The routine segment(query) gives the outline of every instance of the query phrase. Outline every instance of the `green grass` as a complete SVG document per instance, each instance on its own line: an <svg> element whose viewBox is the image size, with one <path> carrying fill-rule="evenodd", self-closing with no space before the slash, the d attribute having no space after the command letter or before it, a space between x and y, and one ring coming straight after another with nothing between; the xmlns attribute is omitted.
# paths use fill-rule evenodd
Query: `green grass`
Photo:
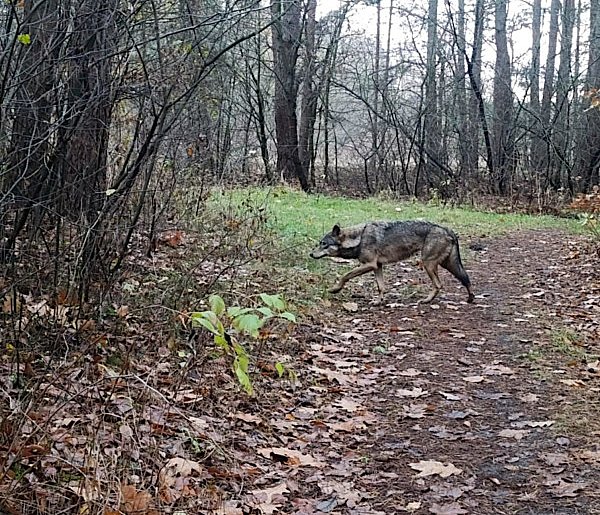
<svg viewBox="0 0 600 515"><path fill-rule="evenodd" d="M551 332L551 341L555 350L567 357L577 359L586 359L586 354L584 344L583 337L571 329L565 328L559 328L561 329L556 329Z"/></svg>
<svg viewBox="0 0 600 515"><path fill-rule="evenodd" d="M371 220L404 220L421 218L449 226L461 235L473 238L496 236L517 230L532 229L561 229L568 232L581 232L581 228L576 220L559 218L551 216L538 216L519 214L502 214L478 211L463 207L447 207L417 202L387 200L378 198L354 199L327 196L318 194L310 195L281 188L271 189L243 189L230 192L217 194L214 198L216 202L254 199L254 202L264 203L270 211L270 225L282 239L282 247L295 247L304 252L316 244L323 234L329 231L336 222L344 226Z"/></svg>
<svg viewBox="0 0 600 515"><path fill-rule="evenodd" d="M331 264L326 260L314 260L309 257L309 252L336 223L345 226L371 220L393 220L426 219L450 227L461 236L463 245L470 240L499 236L517 230L540 229L558 229L568 232L581 232L581 225L574 219L518 214L503 214L479 211L466 207L449 207L414 201L397 201L381 198L354 199L316 194L311 195L283 188L247 188L234 190L213 192L206 208L214 213L221 212L234 219L243 220L248 213L256 212L259 205L267 214L269 248L275 251L276 257L270 256L264 264L270 277L278 282L284 291L302 291L301 298L328 298L326 288L332 281L326 276L331 273ZM344 272L344 265L338 265L335 271L336 276ZM463 259L469 260L469 251L467 247L463 251Z"/></svg>

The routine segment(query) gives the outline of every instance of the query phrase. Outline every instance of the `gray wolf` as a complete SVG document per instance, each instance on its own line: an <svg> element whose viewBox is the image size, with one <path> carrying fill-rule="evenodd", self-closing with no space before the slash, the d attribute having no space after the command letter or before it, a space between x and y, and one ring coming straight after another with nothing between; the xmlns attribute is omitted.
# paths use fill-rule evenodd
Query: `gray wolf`
<svg viewBox="0 0 600 515"><path fill-rule="evenodd" d="M339 293L349 280L369 272L374 272L379 292L379 303L383 300L385 289L383 274L383 265L407 259L420 251L422 264L433 284L433 289L429 295L418 303L429 303L437 296L442 286L437 270L439 265L453 274L467 290L468 294L467 302L472 303L474 298L469 277L461 261L457 235L449 229L427 221L373 221L345 228L335 225L332 230L322 238L318 246L309 254L316 259L327 256L358 260L361 264L340 278L336 285L329 289L329 293Z"/></svg>

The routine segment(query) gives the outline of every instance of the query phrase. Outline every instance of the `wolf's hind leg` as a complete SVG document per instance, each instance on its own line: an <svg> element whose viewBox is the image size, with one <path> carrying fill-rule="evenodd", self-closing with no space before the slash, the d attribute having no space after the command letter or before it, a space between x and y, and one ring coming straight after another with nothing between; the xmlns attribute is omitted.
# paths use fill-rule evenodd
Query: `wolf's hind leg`
<svg viewBox="0 0 600 515"><path fill-rule="evenodd" d="M467 302L472 303L475 297L471 287L471 283L469 277L460 260L458 253L452 253L448 258L441 263L441 266L446 269L456 277L467 290L468 294Z"/></svg>
<svg viewBox="0 0 600 515"><path fill-rule="evenodd" d="M433 284L433 289L428 296L424 299L418 302L418 304L426 303L430 303L438 294L442 287L442 285L437 273L437 268L438 264L437 261L423 261L423 265Z"/></svg>

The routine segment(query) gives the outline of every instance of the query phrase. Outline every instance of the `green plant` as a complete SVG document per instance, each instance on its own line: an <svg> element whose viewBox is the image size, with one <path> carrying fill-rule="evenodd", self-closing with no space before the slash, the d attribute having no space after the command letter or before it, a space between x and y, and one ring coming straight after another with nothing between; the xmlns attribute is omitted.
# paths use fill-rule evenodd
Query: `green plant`
<svg viewBox="0 0 600 515"><path fill-rule="evenodd" d="M592 237L595 241L600 241L600 220L598 214L586 213L581 214L580 223L584 228Z"/></svg>
<svg viewBox="0 0 600 515"><path fill-rule="evenodd" d="M227 308L223 299L218 295L210 295L209 301L210 310L191 313L192 326L201 327L212 333L215 345L232 358L232 367L239 383L250 396L254 393L249 371L251 357L239 338L248 337L254 340L259 340L261 336L260 332L267 322L274 319L284 320L288 323L296 324L296 318L294 314L286 310L285 302L280 295L270 295L263 293L258 296L264 305L257 307L247 307L231 306ZM285 366L279 362L274 365L280 378L287 371Z"/></svg>

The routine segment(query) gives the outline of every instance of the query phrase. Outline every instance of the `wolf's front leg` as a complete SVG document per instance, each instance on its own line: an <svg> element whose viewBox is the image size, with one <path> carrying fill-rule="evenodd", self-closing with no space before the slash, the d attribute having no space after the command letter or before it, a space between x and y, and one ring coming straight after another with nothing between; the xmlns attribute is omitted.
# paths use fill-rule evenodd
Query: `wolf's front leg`
<svg viewBox="0 0 600 515"><path fill-rule="evenodd" d="M338 293L342 290L345 285L349 280L369 272L377 270L377 264L373 263L365 263L354 269L349 272L340 278L337 284L333 287L328 290L331 293Z"/></svg>
<svg viewBox="0 0 600 515"><path fill-rule="evenodd" d="M378 264L375 270L375 277L379 293L379 297L375 300L375 304L378 305L383 303L385 291L386 290L383 275L383 268L381 264Z"/></svg>

